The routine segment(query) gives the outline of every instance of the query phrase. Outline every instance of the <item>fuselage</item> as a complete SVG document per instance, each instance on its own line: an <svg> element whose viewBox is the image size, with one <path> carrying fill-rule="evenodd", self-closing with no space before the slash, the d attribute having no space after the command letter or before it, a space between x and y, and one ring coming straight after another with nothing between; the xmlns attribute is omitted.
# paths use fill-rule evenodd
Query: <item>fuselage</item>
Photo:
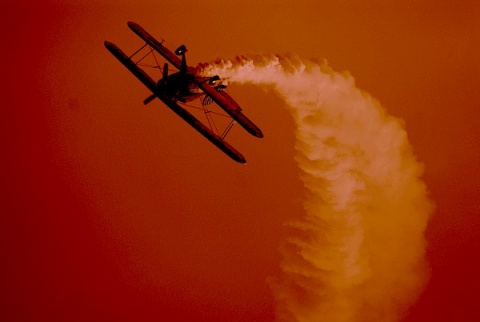
<svg viewBox="0 0 480 322"><path fill-rule="evenodd" d="M158 81L157 86L158 90L167 95L169 98L183 102L187 102L204 95L204 93L198 89L194 81L194 76L187 73L178 72L167 76L163 78Z"/></svg>

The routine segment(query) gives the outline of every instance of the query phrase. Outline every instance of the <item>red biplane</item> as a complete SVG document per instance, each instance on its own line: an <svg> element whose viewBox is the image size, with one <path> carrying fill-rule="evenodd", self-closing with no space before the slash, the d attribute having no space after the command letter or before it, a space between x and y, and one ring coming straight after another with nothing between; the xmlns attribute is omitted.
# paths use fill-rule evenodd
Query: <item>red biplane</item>
<svg viewBox="0 0 480 322"><path fill-rule="evenodd" d="M245 164L247 159L224 139L234 124L237 123L254 136L262 138L263 134L259 128L243 114L240 107L225 90L226 86L218 75L208 77L197 75L196 69L187 65L185 55L187 48L182 44L174 53L164 46L163 42L158 41L135 22L128 22L129 28L147 43L129 57L114 44L108 41L103 42L107 49L129 70L153 93L143 101L147 104L157 97L167 106L216 146L235 161ZM232 120L222 134L216 133L211 127L207 126L181 106L195 99L200 99L205 113L211 112L205 107L211 103L215 103L225 111ZM164 64L162 78L156 83L138 64L148 55L154 55L154 51L160 54L169 62ZM151 47L147 55L135 62L131 59L147 46ZM174 66L179 71L169 75L168 63Z"/></svg>

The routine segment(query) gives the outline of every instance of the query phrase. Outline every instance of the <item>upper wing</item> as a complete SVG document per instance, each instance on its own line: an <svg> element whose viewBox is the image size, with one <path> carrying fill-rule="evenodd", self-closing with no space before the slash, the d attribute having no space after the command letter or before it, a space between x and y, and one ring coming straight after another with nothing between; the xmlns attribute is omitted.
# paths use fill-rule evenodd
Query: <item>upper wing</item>
<svg viewBox="0 0 480 322"><path fill-rule="evenodd" d="M151 91L154 93L156 92L156 84L154 80L146 73L145 73L143 69L139 68L129 57L114 44L108 41L105 41L104 44L107 49L128 69Z"/></svg>
<svg viewBox="0 0 480 322"><path fill-rule="evenodd" d="M236 121L251 134L257 137L262 138L263 134L261 130L249 119L242 113L242 109L234 99L224 91L218 91L206 81L202 77L194 80L198 87L214 100L215 104L216 103L232 117Z"/></svg>
<svg viewBox="0 0 480 322"><path fill-rule="evenodd" d="M128 25L133 32L134 32L141 38L156 51L160 54L169 62L178 69L180 70L182 62L180 58L178 57L171 51L166 47L162 45L162 43L158 41L146 31L139 25L135 22L129 21ZM194 68L188 67L187 72L194 72Z"/></svg>

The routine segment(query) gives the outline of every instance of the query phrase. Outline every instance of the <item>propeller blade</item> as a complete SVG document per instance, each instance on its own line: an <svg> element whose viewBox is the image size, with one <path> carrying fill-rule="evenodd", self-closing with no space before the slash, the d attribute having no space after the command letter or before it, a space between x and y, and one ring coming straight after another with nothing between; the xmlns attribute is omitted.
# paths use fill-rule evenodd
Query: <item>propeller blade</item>
<svg viewBox="0 0 480 322"><path fill-rule="evenodd" d="M165 81L168 76L168 63L166 63L164 64L163 73L163 79L164 77Z"/></svg>

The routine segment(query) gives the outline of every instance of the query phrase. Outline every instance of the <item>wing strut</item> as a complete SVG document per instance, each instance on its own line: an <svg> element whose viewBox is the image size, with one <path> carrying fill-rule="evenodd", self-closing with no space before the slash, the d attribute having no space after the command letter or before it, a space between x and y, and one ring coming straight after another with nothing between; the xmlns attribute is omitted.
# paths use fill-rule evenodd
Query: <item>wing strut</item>
<svg viewBox="0 0 480 322"><path fill-rule="evenodd" d="M146 43L131 55L129 56L129 60L130 59L136 55L138 53L144 48L147 46L147 43Z"/></svg>
<svg viewBox="0 0 480 322"><path fill-rule="evenodd" d="M235 120L232 120L228 126L225 130L221 137L222 141L223 140L235 124L236 123Z"/></svg>

